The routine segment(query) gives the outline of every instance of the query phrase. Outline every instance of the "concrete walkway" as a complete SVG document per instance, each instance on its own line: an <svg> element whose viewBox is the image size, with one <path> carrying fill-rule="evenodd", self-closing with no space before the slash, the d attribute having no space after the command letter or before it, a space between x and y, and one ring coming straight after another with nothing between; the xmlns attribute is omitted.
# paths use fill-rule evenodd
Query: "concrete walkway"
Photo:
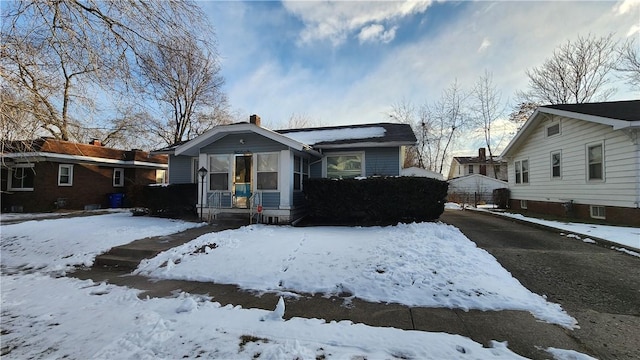
<svg viewBox="0 0 640 360"><path fill-rule="evenodd" d="M308 318L320 318L329 321L348 320L373 326L392 327L401 329L451 333L467 337L486 346L493 340L501 342L507 341L509 349L523 356L533 359L550 359L549 353L541 350L550 347L570 349L589 354L589 350L572 336L570 331L558 326L541 322L528 313L519 311L465 311L456 309L413 307L396 304L375 303L349 298L350 295L329 297L309 294L300 294L296 297L287 297L285 318L299 317ZM141 290L140 298L153 297L171 297L183 292L194 294L207 295L223 305L229 304L240 305L245 308L254 308L273 310L280 295L275 293L259 294L241 290L234 285L172 280L156 280L131 274L129 270L116 267L95 266L89 269L78 270L69 276L133 288ZM230 228L222 224L214 224L204 228L194 229L173 235L139 240L135 242L135 248L140 249L147 247L155 252L159 247L176 246L207 232L218 231Z"/></svg>

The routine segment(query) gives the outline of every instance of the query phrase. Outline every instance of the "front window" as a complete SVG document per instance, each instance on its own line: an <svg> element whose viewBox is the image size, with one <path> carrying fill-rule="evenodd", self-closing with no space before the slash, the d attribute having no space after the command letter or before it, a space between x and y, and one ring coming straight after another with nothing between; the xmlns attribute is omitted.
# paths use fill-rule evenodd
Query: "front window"
<svg viewBox="0 0 640 360"><path fill-rule="evenodd" d="M279 159L278 154L257 154L257 189L262 190L278 190L278 161Z"/></svg>
<svg viewBox="0 0 640 360"><path fill-rule="evenodd" d="M209 190L228 190L229 178L229 155L210 155L209 158Z"/></svg>
<svg viewBox="0 0 640 360"><path fill-rule="evenodd" d="M362 154L349 154L351 155L326 156L327 166L327 178L341 179L342 178L353 178L362 176Z"/></svg>
<svg viewBox="0 0 640 360"><path fill-rule="evenodd" d="M61 165L63 164L59 165L58 180L58 185L61 186L72 186L73 184L73 165Z"/></svg>
<svg viewBox="0 0 640 360"><path fill-rule="evenodd" d="M468 165L468 174L474 174L474 166L472 165Z"/></svg>
<svg viewBox="0 0 640 360"><path fill-rule="evenodd" d="M122 168L115 168L113 174L113 186L116 187L123 187L124 185L124 169Z"/></svg>
<svg viewBox="0 0 640 360"><path fill-rule="evenodd" d="M560 178L561 176L561 152L557 151L559 152L555 152L551 153L551 168L552 178Z"/></svg>
<svg viewBox="0 0 640 360"><path fill-rule="evenodd" d="M295 156L294 159L294 190L302 190L304 180L308 179L308 160Z"/></svg>
<svg viewBox="0 0 640 360"><path fill-rule="evenodd" d="M515 162L515 179L516 184L525 184L529 183L529 167L528 160L520 160Z"/></svg>
<svg viewBox="0 0 640 360"><path fill-rule="evenodd" d="M9 186L11 190L33 190L34 188L35 170L34 172L33 166L18 166L10 169L10 186Z"/></svg>
<svg viewBox="0 0 640 360"><path fill-rule="evenodd" d="M603 154L603 144L596 144L598 145L588 146L587 154L588 158L588 180L604 180Z"/></svg>
<svg viewBox="0 0 640 360"><path fill-rule="evenodd" d="M156 170L156 184L165 184L166 182L166 170Z"/></svg>

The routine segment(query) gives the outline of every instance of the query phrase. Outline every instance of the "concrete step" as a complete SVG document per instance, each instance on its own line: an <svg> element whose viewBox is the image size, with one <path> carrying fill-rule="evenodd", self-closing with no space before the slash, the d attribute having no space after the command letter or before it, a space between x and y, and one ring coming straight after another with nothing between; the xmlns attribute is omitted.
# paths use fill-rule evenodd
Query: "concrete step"
<svg viewBox="0 0 640 360"><path fill-rule="evenodd" d="M153 257L159 252L153 249L143 248L138 248L125 245L121 246L115 247L109 250L107 254L124 257L137 258L141 260L147 258Z"/></svg>
<svg viewBox="0 0 640 360"><path fill-rule="evenodd" d="M95 258L94 267L106 267L133 270L139 265L141 259L122 256L114 255L107 254L100 255Z"/></svg>

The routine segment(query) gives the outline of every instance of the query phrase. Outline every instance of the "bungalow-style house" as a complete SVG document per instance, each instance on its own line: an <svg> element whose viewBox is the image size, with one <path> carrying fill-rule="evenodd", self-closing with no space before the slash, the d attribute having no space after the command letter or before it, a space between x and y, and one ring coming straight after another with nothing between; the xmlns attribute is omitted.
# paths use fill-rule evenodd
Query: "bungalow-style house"
<svg viewBox="0 0 640 360"><path fill-rule="evenodd" d="M416 138L409 125L387 123L285 130L273 131L260 126L260 117L252 115L249 122L218 126L187 142L156 151L169 155L169 184L199 183L197 209L202 217L212 219L223 213L248 214L259 213L259 221L265 223L289 223L304 215L306 206L303 191L303 181L308 178L332 178L339 179L372 176L399 176L404 161L404 147L415 144Z"/></svg>
<svg viewBox="0 0 640 360"><path fill-rule="evenodd" d="M532 212L587 219L591 218L613 223L640 226L640 100L610 102L548 105L539 107L526 122L502 153L502 157L508 160L510 197L510 206L514 209Z"/></svg>
<svg viewBox="0 0 640 360"><path fill-rule="evenodd" d="M135 201L141 186L164 182L167 166L167 157L163 155L152 155L140 150L120 150L102 146L96 139L89 144L83 144L48 138L41 138L28 141L5 142L0 154L2 167L2 211L21 212L32 212L49 211L61 208L68 209L93 209L120 206L124 203L131 204Z"/></svg>
<svg viewBox="0 0 640 360"><path fill-rule="evenodd" d="M473 156L453 157L448 175L448 179L474 174L478 174L505 181L507 180L507 163L499 157L495 156L491 157L486 157L486 148L480 148L478 151L478 156Z"/></svg>

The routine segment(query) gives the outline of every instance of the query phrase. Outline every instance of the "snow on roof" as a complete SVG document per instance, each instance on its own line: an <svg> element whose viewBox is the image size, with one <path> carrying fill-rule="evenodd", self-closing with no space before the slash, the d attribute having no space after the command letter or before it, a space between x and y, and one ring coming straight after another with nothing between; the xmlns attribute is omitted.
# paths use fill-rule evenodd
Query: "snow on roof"
<svg viewBox="0 0 640 360"><path fill-rule="evenodd" d="M382 127L377 126L373 127L346 128L336 129L312 130L285 133L284 135L303 144L312 145L322 142L329 142L354 139L366 139L371 138L384 137L386 130Z"/></svg>

